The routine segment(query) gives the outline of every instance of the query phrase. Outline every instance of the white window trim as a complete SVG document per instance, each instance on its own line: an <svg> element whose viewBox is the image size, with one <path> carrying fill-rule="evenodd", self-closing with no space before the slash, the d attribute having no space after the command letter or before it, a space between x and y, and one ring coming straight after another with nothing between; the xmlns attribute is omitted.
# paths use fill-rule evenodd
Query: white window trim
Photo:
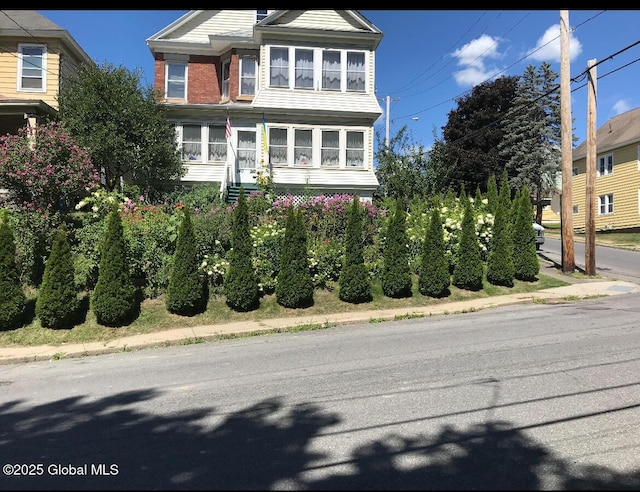
<svg viewBox="0 0 640 492"><path fill-rule="evenodd" d="M367 50L349 49L328 49L310 46L300 46L270 45L267 48L267 70L266 77L267 87L275 89L305 91L312 90L308 88L303 88L297 89L295 86L295 49L304 49L313 51L313 69L314 73L313 78L313 91L335 93L366 94L370 93L370 79L369 75L370 71L370 58ZM337 51L341 53L340 60L341 73L340 88L339 90L322 89L322 63L324 51ZM347 90L347 53L354 53L359 52L364 53L365 66L364 70L365 76L365 87L364 91L357 91ZM271 49L278 49L287 49L289 54L288 63L288 87L271 86Z"/></svg>
<svg viewBox="0 0 640 492"><path fill-rule="evenodd" d="M17 91L22 92L35 92L42 93L46 92L47 84L47 49L47 45L43 44L18 43L18 60L17 83ZM42 48L42 89L23 88L22 85L23 55L24 48Z"/></svg>
<svg viewBox="0 0 640 492"><path fill-rule="evenodd" d="M164 90L165 94L165 99L182 99L186 100L188 92L188 63L180 61L165 61L165 86ZM184 66L185 70L184 75L184 93L182 97L169 97L168 93L169 81L169 65L180 65Z"/></svg>
<svg viewBox="0 0 640 492"><path fill-rule="evenodd" d="M614 212L614 204L613 193L607 193L609 194L598 195L598 215L612 215ZM602 212L602 208L603 204L607 211L611 207L611 211Z"/></svg>
<svg viewBox="0 0 640 492"><path fill-rule="evenodd" d="M220 121L193 122L191 121L179 121L173 123L176 133L176 139L181 153L182 153L183 133L184 126L200 126L201 130L200 134L201 160L182 160L183 164L189 165L210 164L218 164L226 162L224 161L209 161L209 126L215 126L224 128L226 122ZM226 159L228 160L231 154L229 146L232 136L227 143L227 148Z"/></svg>
<svg viewBox="0 0 640 492"><path fill-rule="evenodd" d="M609 153L598 157L596 164L597 177L612 175L613 174L614 162L614 158L613 153ZM600 173L600 162L604 160L606 165L604 173ZM611 169L609 172L607 163L609 156L611 159Z"/></svg>

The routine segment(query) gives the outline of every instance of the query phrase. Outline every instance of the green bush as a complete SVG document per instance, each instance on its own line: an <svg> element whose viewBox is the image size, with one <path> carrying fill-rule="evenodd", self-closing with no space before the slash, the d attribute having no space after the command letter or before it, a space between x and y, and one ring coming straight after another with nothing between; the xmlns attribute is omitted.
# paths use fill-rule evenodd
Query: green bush
<svg viewBox="0 0 640 492"><path fill-rule="evenodd" d="M509 211L504 207L505 200L496 198L494 227L490 250L487 262L487 279L491 284L512 287L515 274L515 267L513 261L513 248L511 232L509 226Z"/></svg>
<svg viewBox="0 0 640 492"><path fill-rule="evenodd" d="M356 303L368 302L372 300L371 287L368 272L364 263L363 248L363 238L362 213L358 197L354 196L353 201L349 209L346 227L344 245L344 258L343 267L339 279L339 298L345 302Z"/></svg>
<svg viewBox="0 0 640 492"><path fill-rule="evenodd" d="M36 315L43 327L56 329L61 328L71 328L77 318L79 303L74 276L74 263L67 235L66 227L62 225L56 233L50 255L46 262L42 284L38 292L35 309Z"/></svg>
<svg viewBox="0 0 640 492"><path fill-rule="evenodd" d="M520 191L519 204L517 211L516 220L514 224L513 239L513 257L515 269L515 278L525 281L535 281L540 267L535 245L535 231L533 227L533 209L528 189L525 185Z"/></svg>
<svg viewBox="0 0 640 492"><path fill-rule="evenodd" d="M470 200L463 195L464 199L464 214L461 229L461 234L457 260L454 269L452 283L457 287L468 290L481 290L483 286L484 267L480 247L476 231L473 211Z"/></svg>
<svg viewBox="0 0 640 492"><path fill-rule="evenodd" d="M277 279L275 293L277 303L287 308L301 308L311 306L313 302L313 284L308 265L307 232L302 213L294 207L290 207L288 211L281 253L281 264Z"/></svg>
<svg viewBox="0 0 640 492"><path fill-rule="evenodd" d="M26 305L26 297L20 279L20 273L16 261L16 249L14 239L13 231L8 222L7 212L3 210L0 213L0 329L5 330L16 328L22 324Z"/></svg>
<svg viewBox="0 0 640 492"><path fill-rule="evenodd" d="M400 201L396 200L394 209L391 214L386 230L383 254L382 286L384 295L393 298L410 297L412 294L412 280L410 267L408 259L408 251L407 246L409 241L406 230L406 213Z"/></svg>
<svg viewBox="0 0 640 492"><path fill-rule="evenodd" d="M258 308L260 295L257 277L253 268L253 243L250 235L249 216L244 189L241 187L233 217L232 240L232 249L229 254L229 268L224 281L224 289L227 305L232 309L238 311L248 311Z"/></svg>
<svg viewBox="0 0 640 492"><path fill-rule="evenodd" d="M101 245L101 253L97 283L91 297L91 308L96 317L98 323L107 326L121 326L131 321L136 313L136 291L131 279L121 218L118 209L114 207L107 217L105 230Z"/></svg>
<svg viewBox="0 0 640 492"><path fill-rule="evenodd" d="M196 249L196 245L189 207L185 207L182 221L179 228L169 281L165 299L166 308L172 313L187 316L191 316L205 310L208 298L205 294L205 282L200 279L199 268L200 264Z"/></svg>
<svg viewBox="0 0 640 492"><path fill-rule="evenodd" d="M444 232L439 207L435 206L431 213L429 227L424 239L422 257L420 267L418 283L418 287L421 294L436 298L443 297L449 294L449 287L451 283L451 277L449 269L449 261L445 254Z"/></svg>

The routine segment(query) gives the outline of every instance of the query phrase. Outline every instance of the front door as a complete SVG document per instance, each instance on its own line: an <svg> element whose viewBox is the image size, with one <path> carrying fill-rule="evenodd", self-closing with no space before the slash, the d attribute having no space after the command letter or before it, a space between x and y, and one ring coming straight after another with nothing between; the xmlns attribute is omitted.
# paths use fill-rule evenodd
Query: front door
<svg viewBox="0 0 640 492"><path fill-rule="evenodd" d="M247 184L255 184L255 176L257 152L256 137L256 130L237 130L237 153L235 171L235 179L236 185Z"/></svg>

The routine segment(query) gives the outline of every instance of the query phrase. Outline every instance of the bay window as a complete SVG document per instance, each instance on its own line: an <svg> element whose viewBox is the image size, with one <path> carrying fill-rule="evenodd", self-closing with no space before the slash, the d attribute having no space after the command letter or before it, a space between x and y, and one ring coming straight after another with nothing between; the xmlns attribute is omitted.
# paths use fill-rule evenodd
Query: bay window
<svg viewBox="0 0 640 492"><path fill-rule="evenodd" d="M42 92L46 90L46 64L45 60L46 54L46 45L38 45L20 44L18 48L18 90L23 91L29 91Z"/></svg>
<svg viewBox="0 0 640 492"><path fill-rule="evenodd" d="M304 166L312 166L312 152L313 148L312 141L312 130L302 129L294 129L294 164Z"/></svg>
<svg viewBox="0 0 640 492"><path fill-rule="evenodd" d="M226 61L222 63L222 97L225 99L230 97L230 61Z"/></svg>
<svg viewBox="0 0 640 492"><path fill-rule="evenodd" d="M308 49L295 49L295 88L300 89L313 89L313 51Z"/></svg>
<svg viewBox="0 0 640 492"><path fill-rule="evenodd" d="M272 47L270 50L270 87L276 87L289 88L289 52L288 48L280 48Z"/></svg>
<svg viewBox="0 0 640 492"><path fill-rule="evenodd" d="M321 167L339 167L339 156L340 152L339 141L339 131L333 130L329 130L325 131L322 131L321 154Z"/></svg>
<svg viewBox="0 0 640 492"><path fill-rule="evenodd" d="M339 91L341 88L341 51L333 51L327 50L323 51L322 64L322 88L326 90L332 90Z"/></svg>
<svg viewBox="0 0 640 492"><path fill-rule="evenodd" d="M365 65L365 57L363 52L347 52L347 70L346 74L347 86L347 91L352 92L365 92L365 80L366 76Z"/></svg>
<svg viewBox="0 0 640 492"><path fill-rule="evenodd" d="M256 59L253 57L240 57L240 95L255 95L256 91Z"/></svg>
<svg viewBox="0 0 640 492"><path fill-rule="evenodd" d="M201 125L183 125L182 130L181 151L182 149L182 160L192 162L202 162L201 129Z"/></svg>
<svg viewBox="0 0 640 492"><path fill-rule="evenodd" d="M213 162L225 162L227 158L227 142L225 136L225 127L221 125L217 126L210 125L209 128L208 157L208 161Z"/></svg>
<svg viewBox="0 0 640 492"><path fill-rule="evenodd" d="M360 131L346 131L346 167L364 167L364 132Z"/></svg>
<svg viewBox="0 0 640 492"><path fill-rule="evenodd" d="M269 128L269 155L271 164L287 164L288 160L287 156L288 152L287 128Z"/></svg>

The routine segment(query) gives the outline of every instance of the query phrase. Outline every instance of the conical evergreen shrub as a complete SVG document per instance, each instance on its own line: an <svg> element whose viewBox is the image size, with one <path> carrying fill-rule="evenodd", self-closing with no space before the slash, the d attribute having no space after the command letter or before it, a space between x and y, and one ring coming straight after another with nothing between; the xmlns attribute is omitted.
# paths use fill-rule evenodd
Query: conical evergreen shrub
<svg viewBox="0 0 640 492"><path fill-rule="evenodd" d="M445 255L445 246L443 225L439 207L435 206L432 210L430 218L429 226L424 239L422 256L419 273L419 290L421 294L435 298L444 297L449 294L449 287L451 283L451 276L449 270L449 262Z"/></svg>
<svg viewBox="0 0 640 492"><path fill-rule="evenodd" d="M345 234L344 247L345 253L342 268L339 279L339 298L345 302L356 303L368 302L372 300L371 289L371 285L368 272L364 263L363 242L363 231L362 212L358 197L354 195L352 204L348 211L347 221Z"/></svg>
<svg viewBox="0 0 640 492"><path fill-rule="evenodd" d="M23 323L26 304L26 297L21 282L19 269L16 260L16 249L14 235L9 223L6 211L0 210L0 330L7 330L19 327Z"/></svg>
<svg viewBox="0 0 640 492"><path fill-rule="evenodd" d="M136 291L129 273L129 264L126 252L126 246L121 218L118 209L114 208L107 216L104 234L101 246L101 252L97 282L91 297L91 308L99 324L107 326L121 326L133 320L137 310Z"/></svg>
<svg viewBox="0 0 640 492"><path fill-rule="evenodd" d="M453 273L452 283L457 287L467 290L478 290L482 289L483 285L484 265L482 259L480 245L476 234L473 210L470 202L467 198L463 198L464 212L461 228L461 234L457 260Z"/></svg>
<svg viewBox="0 0 640 492"><path fill-rule="evenodd" d="M409 241L406 230L406 214L400 200L396 200L395 205L390 217L386 232L383 253L382 286L383 292L385 296L395 298L410 297L412 294L412 282L411 271L409 263L409 254L407 246Z"/></svg>
<svg viewBox="0 0 640 492"><path fill-rule="evenodd" d="M168 311L174 314L192 316L206 309L207 299L205 286L200 277L199 264L196 241L191 215L190 207L183 208L184 215L179 227L168 286L165 298L165 304Z"/></svg>
<svg viewBox="0 0 640 492"><path fill-rule="evenodd" d="M491 174L488 179L487 184L487 194L486 194L488 205L488 210L491 214L495 216L496 207L498 202L499 196L496 178L495 174Z"/></svg>
<svg viewBox="0 0 640 492"><path fill-rule="evenodd" d="M74 276L74 263L66 229L63 223L58 229L55 234L51 252L46 262L42 283L38 291L35 309L35 313L43 327L56 329L61 328L71 328L77 319L79 304Z"/></svg>
<svg viewBox="0 0 640 492"><path fill-rule="evenodd" d="M249 216L244 189L241 186L236 207L233 214L231 244L232 248L229 258L229 268L224 280L224 292L227 304L232 309L238 311L248 311L258 308L260 293L258 280L254 270L252 261L253 255L253 245L250 232Z"/></svg>
<svg viewBox="0 0 640 492"><path fill-rule="evenodd" d="M277 282L275 293L277 303L287 308L301 308L311 306L313 302L313 283L309 269L308 259L306 226L301 212L291 206L288 212L282 246L280 271L277 276Z"/></svg>
<svg viewBox="0 0 640 492"><path fill-rule="evenodd" d="M509 218L508 212L503 204L502 200L497 199L494 222L489 255L487 261L487 281L494 285L498 285L512 287L515 273L515 267L513 262L512 237L508 222Z"/></svg>
<svg viewBox="0 0 640 492"><path fill-rule="evenodd" d="M533 227L533 209L528 189L525 185L521 190L519 200L519 205L514 226L513 241L515 274L515 278L524 281L536 281L540 266L535 246L535 231Z"/></svg>

